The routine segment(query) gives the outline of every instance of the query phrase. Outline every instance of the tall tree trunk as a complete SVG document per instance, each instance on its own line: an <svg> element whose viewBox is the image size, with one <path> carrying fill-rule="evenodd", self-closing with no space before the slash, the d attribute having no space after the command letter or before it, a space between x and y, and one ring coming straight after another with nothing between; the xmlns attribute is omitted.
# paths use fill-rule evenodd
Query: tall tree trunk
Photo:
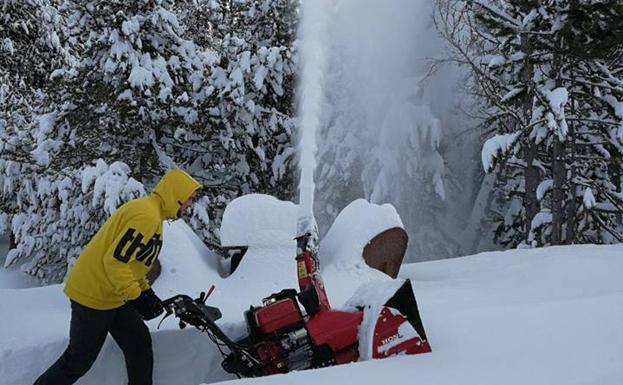
<svg viewBox="0 0 623 385"><path fill-rule="evenodd" d="M565 244L574 244L577 236L576 231L577 225L576 221L577 203L577 193L578 187L575 183L576 171L576 160L577 148L575 130L575 122L570 122L569 127L570 153L569 156L570 160L569 193L570 195L567 210L567 218L566 229ZM571 106L573 115L575 115L575 103L573 100Z"/></svg>
<svg viewBox="0 0 623 385"><path fill-rule="evenodd" d="M17 247L17 244L15 236L13 232L14 231L9 231L9 250L13 249Z"/></svg>
<svg viewBox="0 0 623 385"><path fill-rule="evenodd" d="M535 142L528 137L524 155L526 164L526 168L524 173L525 183L525 191L523 199L526 216L526 221L524 227L524 238L527 242L531 228L531 224L533 219L539 211L539 203L537 199L536 192L540 178L540 174L539 170L534 164L537 157L537 146ZM532 112L533 99L534 95L532 88L532 79L534 72L533 64L531 61L532 48L531 37L524 32L521 37L522 50L525 54L522 72L522 79L526 87L526 91L523 97L523 115L526 122L530 123Z"/></svg>
<svg viewBox="0 0 623 385"><path fill-rule="evenodd" d="M615 190L617 193L621 193L621 163L617 159L609 163L609 172L612 176L612 183L616 186ZM616 218L616 222L619 226L623 224L623 217L622 212L618 211L615 215Z"/></svg>
<svg viewBox="0 0 623 385"><path fill-rule="evenodd" d="M560 245L562 242L563 205L562 203L564 199L564 185L566 177L565 160L565 144L557 138L555 138L552 149L552 165L553 183L552 206L552 232L551 245Z"/></svg>
<svg viewBox="0 0 623 385"><path fill-rule="evenodd" d="M561 138L555 134L552 149L552 173L553 177L552 206L552 228L551 245L562 245L563 206L564 194L564 187L566 179L565 154L565 138ZM561 49L554 53L552 74L555 80L556 88L562 85L561 77L562 59L562 51L563 39L559 36L556 46ZM560 125L559 120L556 124Z"/></svg>
<svg viewBox="0 0 623 385"><path fill-rule="evenodd" d="M532 221L540 209L536 194L537 188L540 182L540 171L534 164L537 157L537 145L531 140L528 141L525 159L527 166L524 174L525 182L525 186L524 205L526 212L525 240L527 240L531 227Z"/></svg>

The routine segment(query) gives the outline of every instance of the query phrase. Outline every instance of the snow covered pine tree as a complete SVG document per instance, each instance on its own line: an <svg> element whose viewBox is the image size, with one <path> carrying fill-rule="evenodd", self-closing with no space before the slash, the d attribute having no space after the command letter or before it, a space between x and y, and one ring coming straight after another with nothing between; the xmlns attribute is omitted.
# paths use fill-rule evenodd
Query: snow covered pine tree
<svg viewBox="0 0 623 385"><path fill-rule="evenodd" d="M109 208L146 191L162 170L176 164L188 170L211 189L194 206L191 224L205 240L216 244L221 211L228 201L244 192L259 191L290 199L292 190L292 177L289 171L293 152L290 142L293 125L293 88L295 1L237 1L232 3L143 0L130 3L118 0L86 1L65 0L58 8L62 17L61 43L71 54L61 67L50 72L44 111L39 111L32 132L29 162L40 166L26 190L39 199L37 205L14 207L10 218L5 215L3 223L9 222L17 235L11 261L33 257L26 270L49 282L59 280L84 241L105 218ZM201 10L208 12L209 17L217 21L225 15L242 23L230 25L212 24L192 26L203 33L196 36L182 23ZM50 226L43 223L38 231L33 225L43 218L50 221ZM16 183L14 179L5 179L5 184ZM10 201L18 201L14 193Z"/></svg>
<svg viewBox="0 0 623 385"><path fill-rule="evenodd" d="M193 130L177 130L173 139L165 144L168 153L174 153L176 160L184 165L206 185L210 223L205 239L211 244L218 244L218 230L226 203L238 196L252 192L261 192L283 199L292 200L294 189L293 157L294 149L292 138L295 125L294 114L294 80L296 61L295 42L298 0L256 1L204 0L185 6L182 19L188 27L187 35L218 52L218 58L209 69L209 84L213 89L209 96L199 101L200 114ZM184 145L178 144L183 139Z"/></svg>
<svg viewBox="0 0 623 385"><path fill-rule="evenodd" d="M621 40L611 39L621 28L622 4L610 0L607 6L572 1L554 0L545 2L496 0L487 2L442 0L441 4L446 16L443 31L460 61L469 65L473 73L473 88L482 103L484 135L491 136L484 144L482 154L483 166L489 173L497 169L498 207L492 211L492 219L497 222L496 239L503 245L512 247L520 244L539 245L584 242L600 243L623 240L620 218L622 199L619 173L621 158L621 138L617 136L621 120L616 114L620 93L621 73L612 67L620 67ZM595 39L597 50L581 50L578 42ZM587 32L584 20L598 20Z"/></svg>
<svg viewBox="0 0 623 385"><path fill-rule="evenodd" d="M363 197L374 203L392 203L400 214L410 239L409 258L431 258L457 255L459 247L445 227L442 219L447 206L448 187L446 183L450 173L442 155L442 123L434 113L424 92L427 68L421 64L425 60L412 60L405 65L401 45L415 43L405 36L374 30L357 29L360 24L371 23L382 25L374 12L357 12L360 5L358 1L345 1L337 10L330 24L336 26L335 38L328 39L326 73L322 83L326 85L326 100L322 100L324 113L320 117L316 179L315 212L322 230L328 229L342 209L355 199ZM400 12L432 12L431 4L417 1L408 6L370 2L363 7L381 11L388 22ZM426 25L408 31L419 36L428 34ZM392 22L406 24L407 18L400 17ZM409 47L409 56L415 56L413 47ZM352 12L359 17L354 24ZM383 39L392 39L388 45Z"/></svg>
<svg viewBox="0 0 623 385"><path fill-rule="evenodd" d="M45 0L18 1L8 0L2 3L2 14L0 18L0 195L0 232L11 234L11 249L4 264L8 266L24 255L34 255L33 250L45 249L52 236L52 230L47 228L46 221L54 221L56 215L48 216L50 208L55 207L57 201L49 200L49 183L52 178L57 182L63 180L63 174L55 177L48 174L45 166L40 162L45 149L55 146L39 134L48 128L49 118L41 112L41 106L45 103L49 73L67 58L67 53L61 45L59 35L63 22L53 2ZM41 254L33 257L41 258Z"/></svg>

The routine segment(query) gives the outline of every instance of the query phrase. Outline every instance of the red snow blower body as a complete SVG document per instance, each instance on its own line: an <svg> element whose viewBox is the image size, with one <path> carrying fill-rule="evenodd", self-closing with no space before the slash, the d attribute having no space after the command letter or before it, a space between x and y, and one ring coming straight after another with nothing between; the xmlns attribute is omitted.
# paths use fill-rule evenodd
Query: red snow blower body
<svg viewBox="0 0 623 385"><path fill-rule="evenodd" d="M163 301L168 314L174 314L179 318L181 327L188 323L207 333L217 345L224 357L222 365L226 371L242 377L252 377L327 366L357 361L363 353L367 358L381 358L402 354L417 354L431 351L409 279L378 309L364 308L354 311L332 310L319 271L319 263L308 234L297 239L297 268L299 291L287 289L264 298L262 306L252 307L244 313L249 334L243 340L231 341L214 322L221 316L220 311L216 308L205 305L206 295L194 300L184 295L179 295ZM365 343L372 346L360 346L362 333L366 335ZM376 322L363 322L369 317ZM368 317L367 311L376 312Z"/></svg>

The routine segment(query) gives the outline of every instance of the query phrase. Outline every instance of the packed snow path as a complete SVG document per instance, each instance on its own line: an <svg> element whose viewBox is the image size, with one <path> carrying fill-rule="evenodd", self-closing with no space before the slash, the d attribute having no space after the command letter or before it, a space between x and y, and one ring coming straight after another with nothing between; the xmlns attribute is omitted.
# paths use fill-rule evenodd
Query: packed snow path
<svg viewBox="0 0 623 385"><path fill-rule="evenodd" d="M241 381L252 384L331 384L343 382L344 378L359 385L386 383L399 384L506 384L621 385L623 378L623 246L574 246L489 253L454 259L406 265L401 269L401 277L412 278L423 321L433 349L431 354L363 362L343 366ZM170 250L163 250L164 274L156 289L163 297L179 292L195 293L213 283L218 287L209 301L223 311L222 327L234 337L243 334L242 311L251 304L259 304L262 297L284 287L296 287L293 250L287 247L259 248L245 258L238 271L227 279L221 279L211 255L182 224L168 230ZM59 286L29 289L0 289L0 385L30 384L64 349L69 321L68 303ZM176 330L176 321L166 320L162 329L156 330L156 322L152 321L156 364L155 385L193 385L233 379L220 369L220 357L208 338L192 329ZM93 369L79 384L109 385L124 383L125 373L120 351L109 338ZM347 298L350 293L333 293L351 286L327 280L330 298ZM346 276L354 280L356 268ZM339 274L331 274L331 280L339 279ZM368 269L360 268L363 279ZM334 308L342 305L333 301Z"/></svg>

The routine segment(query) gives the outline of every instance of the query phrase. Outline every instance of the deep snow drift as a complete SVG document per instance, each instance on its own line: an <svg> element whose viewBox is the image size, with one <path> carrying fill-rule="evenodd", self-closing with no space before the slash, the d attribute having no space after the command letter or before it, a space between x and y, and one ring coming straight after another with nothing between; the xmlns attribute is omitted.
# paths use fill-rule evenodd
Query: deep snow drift
<svg viewBox="0 0 623 385"><path fill-rule="evenodd" d="M403 265L399 276L412 279L422 318L434 352L428 354L362 362L337 367L245 380L249 384L330 384L348 381L359 385L384 383L401 384L566 384L620 385L623 381L623 246L579 246L487 253L449 260ZM216 284L210 303L221 308L223 315L220 325L234 338L246 333L241 313L252 304L259 304L264 296L286 287L297 287L294 258L295 245L285 243L250 247L239 268L229 278L221 278L218 272L218 262L182 221L165 227L165 241L161 256L163 272L154 289L163 298L182 292L194 295ZM69 322L69 307L60 285L27 289L0 289L0 385L30 384L65 348ZM149 321L153 332L156 365L154 378L157 385L193 385L233 379L220 368L220 356L207 337L192 329L178 330L176 321L167 318L159 331L155 329L159 320ZM325 281L332 307L342 307L359 283L388 278L358 262L338 264L327 261ZM125 371L120 351L109 338L92 371L78 384L111 385L125 383ZM342 234L345 241L356 239L356 235ZM375 222L359 222L360 226L372 226ZM390 215L385 223L389 226L395 219Z"/></svg>

